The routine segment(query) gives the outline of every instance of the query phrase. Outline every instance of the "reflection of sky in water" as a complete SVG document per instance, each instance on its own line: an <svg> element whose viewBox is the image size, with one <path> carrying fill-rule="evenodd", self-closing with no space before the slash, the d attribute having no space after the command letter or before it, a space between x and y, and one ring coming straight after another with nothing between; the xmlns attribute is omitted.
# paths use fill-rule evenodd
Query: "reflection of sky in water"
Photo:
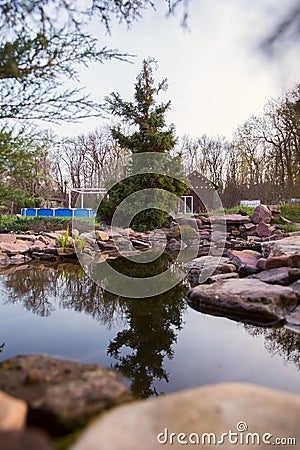
<svg viewBox="0 0 300 450"><path fill-rule="evenodd" d="M149 314L153 314L156 303L136 300L132 304L128 300L124 307L111 310L109 297L101 303L98 290L86 298L92 287L86 278L83 283L77 278L73 279L74 285L66 289L67 278L57 277L57 272L52 269L43 271L43 284L45 300L54 307L49 316L45 317L32 313L32 302L28 303L29 271L21 271L10 277L0 276L0 345L4 340L6 344L0 356L1 360L20 354L39 353L86 362L94 362L109 367L121 362L126 368L134 366L134 373L139 372L139 368L148 365L144 350L149 342L150 352L161 353L162 357L151 361L149 371L155 373L152 382L157 392L168 392L205 384L226 381L246 381L286 390L300 392L299 374L296 362L287 361L287 354L280 352L278 344L272 352L265 349L266 341L263 335L253 336L242 325L224 318L209 316L181 306L176 311L176 295L174 305L169 309L165 307L175 294L182 296L182 290L158 299L158 317L163 319L155 328L157 321L149 322ZM134 336L126 334L119 337L121 344L117 357L107 355L109 343L116 340L119 332L129 329L129 322L137 335L135 341ZM93 319L89 306L94 303L104 309L97 320ZM277 329L278 340L285 336L296 337L293 333ZM169 379L168 384L163 376L159 380L160 364L164 369ZM85 305L84 312L75 312L75 307L81 309L81 301ZM294 344L294 354L299 357L300 348ZM41 298L37 294L33 304L42 303ZM144 344L137 351L134 347L134 342ZM173 358L168 359L168 349L173 351ZM14 279L20 284L19 289L15 290ZM178 313L177 320L173 320L174 311ZM182 329L178 330L178 321L179 317ZM81 291L82 300L77 297ZM24 302L27 297L27 311ZM163 328L161 335L159 326ZM72 308L75 300L77 304Z"/></svg>

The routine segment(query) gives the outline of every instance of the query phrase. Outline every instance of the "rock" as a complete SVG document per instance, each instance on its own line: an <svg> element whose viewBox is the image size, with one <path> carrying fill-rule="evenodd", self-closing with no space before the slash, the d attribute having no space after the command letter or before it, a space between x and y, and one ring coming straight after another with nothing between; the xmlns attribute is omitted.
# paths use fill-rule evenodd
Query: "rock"
<svg viewBox="0 0 300 450"><path fill-rule="evenodd" d="M23 264L31 260L31 257L21 254L17 254L10 257L10 264Z"/></svg>
<svg viewBox="0 0 300 450"><path fill-rule="evenodd" d="M10 243L12 244L16 242L16 235L12 234L0 234L0 243Z"/></svg>
<svg viewBox="0 0 300 450"><path fill-rule="evenodd" d="M256 207L253 212L253 214L251 220L254 224L258 224L262 222L263 222L266 224L270 224L271 222L272 214L271 212L266 205L261 204L261 205L256 206Z"/></svg>
<svg viewBox="0 0 300 450"><path fill-rule="evenodd" d="M44 253L57 255L57 250L58 246L55 244L51 244L49 245L44 249Z"/></svg>
<svg viewBox="0 0 300 450"><path fill-rule="evenodd" d="M10 264L11 262L11 261L7 254L6 253L2 253L0 249L0 266L2 265L6 266Z"/></svg>
<svg viewBox="0 0 300 450"><path fill-rule="evenodd" d="M99 241L99 243L98 243L101 250L106 251L112 250L116 250L118 249L116 245L115 244L111 242L107 242Z"/></svg>
<svg viewBox="0 0 300 450"><path fill-rule="evenodd" d="M243 279L232 279L220 281L209 285L196 286L189 291L187 295L187 299L190 306L199 311L216 315L220 315L248 323L256 324L275 323L282 320L289 311L297 305L297 297L292 288L280 286L272 286L257 279L248 277Z"/></svg>
<svg viewBox="0 0 300 450"><path fill-rule="evenodd" d="M0 450L55 450L56 447L54 447L49 437L44 433L39 430L30 430L26 429L28 430L9 432L0 432Z"/></svg>
<svg viewBox="0 0 300 450"><path fill-rule="evenodd" d="M38 240L44 244L45 246L48 245L52 244L52 245L56 243L56 239L52 239L48 236L40 235L38 238Z"/></svg>
<svg viewBox="0 0 300 450"><path fill-rule="evenodd" d="M228 262L228 258L224 257L204 256L202 256L189 261L185 264L185 268L188 269L198 269L200 270L204 268L204 266L213 266L217 267L220 264L226 263Z"/></svg>
<svg viewBox="0 0 300 450"><path fill-rule="evenodd" d="M239 274L243 276L259 272L259 268L257 266L258 258L260 258L261 254L255 251L251 250L244 250L240 251L236 250L228 250L228 256L230 260L237 268Z"/></svg>
<svg viewBox="0 0 300 450"><path fill-rule="evenodd" d="M286 327L298 332L299 334L300 332L300 307L299 305L296 309L286 316ZM300 281L297 287L300 296Z"/></svg>
<svg viewBox="0 0 300 450"><path fill-rule="evenodd" d="M295 445L300 439L299 418L300 414L300 399L298 395L246 383L221 383L221 384L199 387L168 395L136 402L132 404L119 407L97 419L80 437L70 450L94 450L98 449L121 450L150 450L166 448L171 450L185 448L200 448L206 450L219 446L220 440L224 439L224 449L228 450L241 449L266 450L270 448L277 437L290 437L294 439ZM248 441L245 445L241 443L242 439ZM231 442L228 435L231 431ZM213 433L210 437L206 433ZM254 443L251 442L254 434Z"/></svg>
<svg viewBox="0 0 300 450"><path fill-rule="evenodd" d="M297 281L289 285L289 287L293 289L294 291L298 296L300 299L300 280L298 279Z"/></svg>
<svg viewBox="0 0 300 450"><path fill-rule="evenodd" d="M247 278L252 279L258 279L264 282L269 284L273 284L288 285L291 281L289 273L290 269L289 267L278 267L280 268L275 268L267 270L265 270L257 274L252 275Z"/></svg>
<svg viewBox="0 0 300 450"><path fill-rule="evenodd" d="M239 278L239 277L238 273L234 272L230 273L225 273L214 275L213 275L206 280L207 284L211 284L215 282L224 280L228 279Z"/></svg>
<svg viewBox="0 0 300 450"><path fill-rule="evenodd" d="M55 254L43 252L33 252L32 255L33 258L36 259L47 260L51 261L55 261L56 259L56 258Z"/></svg>
<svg viewBox="0 0 300 450"><path fill-rule="evenodd" d="M35 240L37 241L33 242L32 246L30 248L30 252L39 252L44 250L46 246L46 244L39 240Z"/></svg>
<svg viewBox="0 0 300 450"><path fill-rule="evenodd" d="M240 225L245 224L250 222L250 219L248 215L234 214L227 214L223 216L222 215L218 216L212 216L210 217L211 221L211 223L222 223L225 219L226 224L229 225Z"/></svg>
<svg viewBox="0 0 300 450"><path fill-rule="evenodd" d="M95 230L95 236L97 240L104 241L108 241L110 237L109 236L106 232L99 230Z"/></svg>
<svg viewBox="0 0 300 450"><path fill-rule="evenodd" d="M21 429L25 426L27 411L27 405L24 401L10 396L5 393L0 391L0 431L5 431Z"/></svg>
<svg viewBox="0 0 300 450"><path fill-rule="evenodd" d="M57 254L62 257L71 257L76 256L76 252L75 252L74 248L67 248L69 247L62 248L58 247L57 250Z"/></svg>
<svg viewBox="0 0 300 450"><path fill-rule="evenodd" d="M131 243L132 243L134 247L149 248L151 247L151 243L149 242L142 241L134 238L131 238Z"/></svg>
<svg viewBox="0 0 300 450"><path fill-rule="evenodd" d="M200 219L192 218L176 218L176 220L179 226L189 226L197 230L200 230L202 227L202 222Z"/></svg>
<svg viewBox="0 0 300 450"><path fill-rule="evenodd" d="M261 237L269 237L272 233L272 229L270 225L262 221L257 226L255 231L258 236Z"/></svg>
<svg viewBox="0 0 300 450"><path fill-rule="evenodd" d="M300 279L300 269L298 268L292 268L289 270L289 274L290 282L295 282Z"/></svg>
<svg viewBox="0 0 300 450"><path fill-rule="evenodd" d="M37 236L29 234L16 234L15 236L17 240L23 240L33 242L37 240Z"/></svg>
<svg viewBox="0 0 300 450"><path fill-rule="evenodd" d="M243 225L243 226L245 230L245 231L250 232L256 229L256 225L252 223L247 223Z"/></svg>
<svg viewBox="0 0 300 450"><path fill-rule="evenodd" d="M262 245L262 250L265 257L273 256L286 255L293 255L300 252L300 236L294 235L289 237L281 239L275 241L263 242Z"/></svg>
<svg viewBox="0 0 300 450"><path fill-rule="evenodd" d="M72 430L83 424L90 417L120 403L130 400L131 396L125 386L119 381L114 373L94 364L80 364L75 362L38 355L28 355L13 358L2 363L0 367L0 389L25 400L29 406L28 422L30 425L44 427L53 434L58 435Z"/></svg>
<svg viewBox="0 0 300 450"><path fill-rule="evenodd" d="M0 241L0 249L2 252L6 252L9 255L14 255L20 253L24 253L29 251L30 247L26 242L16 243L1 243Z"/></svg>
<svg viewBox="0 0 300 450"><path fill-rule="evenodd" d="M300 268L300 253L296 253L294 254L289 256L288 261L288 265L291 267Z"/></svg>
<svg viewBox="0 0 300 450"><path fill-rule="evenodd" d="M267 269L265 270L281 267L285 267L289 265L289 256L285 255L280 255L282 256L277 256L266 258L268 259L263 258L259 259L257 263L257 267L261 269Z"/></svg>

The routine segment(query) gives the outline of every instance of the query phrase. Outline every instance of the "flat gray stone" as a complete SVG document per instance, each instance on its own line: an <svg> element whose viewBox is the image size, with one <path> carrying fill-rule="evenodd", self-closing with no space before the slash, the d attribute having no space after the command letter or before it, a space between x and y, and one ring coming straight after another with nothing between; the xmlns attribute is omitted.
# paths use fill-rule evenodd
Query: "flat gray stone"
<svg viewBox="0 0 300 450"><path fill-rule="evenodd" d="M273 256L288 255L292 255L300 252L300 236L296 235L292 235L292 236L274 241L271 241L262 243L262 250L265 257Z"/></svg>
<svg viewBox="0 0 300 450"><path fill-rule="evenodd" d="M18 397L26 401L29 407L28 421L29 425L45 428L52 434L57 435L72 431L84 423L91 417L111 407L132 399L131 395L127 389L117 378L115 373L107 370L96 364L81 364L71 361L58 359L40 355L26 355L13 358L3 362L0 366L0 388L7 393Z"/></svg>
<svg viewBox="0 0 300 450"><path fill-rule="evenodd" d="M241 449L266 450L274 447L273 443L277 437L289 437L294 438L296 443L300 442L300 429L299 425L300 407L300 396L267 388L244 383L225 383L221 384L194 388L177 393L137 402L119 407L97 419L83 434L69 450L152 450L166 448L172 450L186 448L199 448L207 450L220 447L229 450ZM216 445L223 433L229 433L231 429L239 441L231 444L227 435L224 438L224 444ZM247 433L256 433L260 438L250 445L240 443L242 438L246 439ZM208 443L208 436L204 433L213 433L211 443ZM281 448L298 448L294 445Z"/></svg>
<svg viewBox="0 0 300 450"><path fill-rule="evenodd" d="M193 288L188 292L187 297L188 303L192 308L201 312L228 317L232 319L254 324L276 324L283 320L288 312L297 306L297 295L291 288L277 285L271 285L250 277L241 279L232 279L219 281L209 285L200 285Z"/></svg>

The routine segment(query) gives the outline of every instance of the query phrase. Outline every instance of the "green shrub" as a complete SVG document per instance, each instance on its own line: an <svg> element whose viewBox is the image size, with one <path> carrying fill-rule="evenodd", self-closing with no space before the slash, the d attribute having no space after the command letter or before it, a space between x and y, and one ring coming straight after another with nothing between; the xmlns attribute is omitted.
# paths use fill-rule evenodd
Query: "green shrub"
<svg viewBox="0 0 300 450"><path fill-rule="evenodd" d="M35 232L60 230L63 228L70 227L71 223L70 218L64 217L24 217L8 216L0 215L0 233L19 232L31 231Z"/></svg>

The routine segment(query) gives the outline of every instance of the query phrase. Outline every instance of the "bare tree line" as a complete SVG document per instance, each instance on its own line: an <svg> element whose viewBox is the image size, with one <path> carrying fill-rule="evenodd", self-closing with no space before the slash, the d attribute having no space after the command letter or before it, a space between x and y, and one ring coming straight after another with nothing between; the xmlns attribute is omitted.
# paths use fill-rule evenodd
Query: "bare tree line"
<svg viewBox="0 0 300 450"><path fill-rule="evenodd" d="M225 206L234 206L242 199L252 199L256 198L267 203L287 202L292 197L300 197L300 184L299 180L300 170L300 83L292 90L286 93L280 98L271 100L266 104L263 117L251 116L243 125L239 126L230 142L222 136L212 137L204 135L194 140L185 135L182 141L182 150L184 166L187 173L197 170L217 185Z"/></svg>

